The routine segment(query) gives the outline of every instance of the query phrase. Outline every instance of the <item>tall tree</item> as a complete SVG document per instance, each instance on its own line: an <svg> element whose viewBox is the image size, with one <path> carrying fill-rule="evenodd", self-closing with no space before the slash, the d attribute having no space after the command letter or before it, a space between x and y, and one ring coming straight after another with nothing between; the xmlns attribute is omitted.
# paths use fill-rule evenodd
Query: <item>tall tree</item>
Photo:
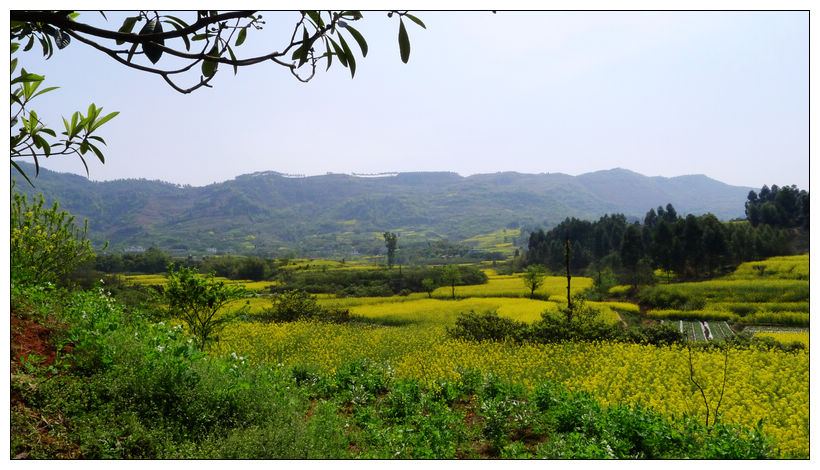
<svg viewBox="0 0 820 470"><path fill-rule="evenodd" d="M692 271L696 279L700 274L700 270L703 260L703 232L698 218L691 214L688 214L683 223L682 242L686 264Z"/></svg>
<svg viewBox="0 0 820 470"><path fill-rule="evenodd" d="M645 250L642 231L640 224L636 223L628 226L624 234L620 250L621 261L624 268L628 272L628 277L633 285L637 285L638 271L639 262L644 256Z"/></svg>
<svg viewBox="0 0 820 470"><path fill-rule="evenodd" d="M461 282L461 275L460 271L456 265L448 265L445 269L442 275L442 280L444 284L451 286L452 291L452 298L455 299L455 286Z"/></svg>
<svg viewBox="0 0 820 470"><path fill-rule="evenodd" d="M530 297L534 299L534 292L545 283L546 269L541 265L529 265L522 278L526 287L531 291Z"/></svg>
<svg viewBox="0 0 820 470"><path fill-rule="evenodd" d="M397 234L390 232L384 232L383 236L385 241L385 245L387 250L387 260L388 268L392 269L395 259L397 248Z"/></svg>

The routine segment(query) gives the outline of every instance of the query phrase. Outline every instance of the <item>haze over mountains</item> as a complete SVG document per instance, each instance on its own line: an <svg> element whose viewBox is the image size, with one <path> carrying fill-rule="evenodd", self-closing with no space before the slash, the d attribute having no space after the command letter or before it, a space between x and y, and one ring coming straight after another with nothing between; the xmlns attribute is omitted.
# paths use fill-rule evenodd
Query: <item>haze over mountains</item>
<svg viewBox="0 0 820 470"><path fill-rule="evenodd" d="M723 221L744 216L744 203L751 188L728 185L702 175L649 177L621 168L572 176L558 173L528 174L509 172L463 176L451 172L412 172L380 177L364 177L339 174L294 178L271 172L249 174L200 188L146 180L90 181L84 177L42 169L33 189L12 169L18 191L28 194L43 192L48 202L58 199L62 208L76 215L78 220L89 218L89 237L98 245L108 240L110 250L155 246L180 253L201 254L217 252L252 253L273 256L292 250L307 256L342 256L355 250L361 253L375 252L383 246L382 231L399 232L403 244L444 238L455 241L505 228L550 228L568 217L594 220L606 213L619 213L642 220L648 209L671 203L680 214L711 212ZM33 165L22 165L29 176L34 174Z"/></svg>

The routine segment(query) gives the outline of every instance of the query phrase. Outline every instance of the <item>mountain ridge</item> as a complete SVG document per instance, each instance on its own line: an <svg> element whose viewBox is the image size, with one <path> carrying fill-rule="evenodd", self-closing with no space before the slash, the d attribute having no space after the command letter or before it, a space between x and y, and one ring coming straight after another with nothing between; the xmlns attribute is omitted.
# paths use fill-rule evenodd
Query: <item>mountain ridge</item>
<svg viewBox="0 0 820 470"><path fill-rule="evenodd" d="M360 176L336 173L298 178L272 171L244 174L227 181L203 186L185 186L158 180L132 179L93 182L77 175L54 172L42 168L33 188L18 181L17 191L31 195L42 191L48 201L57 199L62 207L77 215L77 219L88 218L91 238L97 245L107 240L114 251L133 246L152 246L198 254L216 251L273 255L292 250L304 255L331 256L352 252L376 252L383 247L382 231L403 231L405 244L444 238L457 241L504 228L550 228L568 217L593 220L607 213L621 213L640 220L650 208L671 203L680 214L711 212L723 220L744 216L744 203L751 188L728 185L703 175L686 175L675 177L649 177L620 167L573 176L561 173L526 174L510 171L462 176L452 172L410 172L379 176ZM33 165L21 165L28 175L34 173Z"/></svg>

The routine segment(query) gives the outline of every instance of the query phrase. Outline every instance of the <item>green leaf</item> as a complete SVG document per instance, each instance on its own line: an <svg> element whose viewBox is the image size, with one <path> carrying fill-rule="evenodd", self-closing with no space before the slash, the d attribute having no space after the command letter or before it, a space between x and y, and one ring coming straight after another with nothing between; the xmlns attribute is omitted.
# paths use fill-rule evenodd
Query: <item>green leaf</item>
<svg viewBox="0 0 820 470"><path fill-rule="evenodd" d="M46 156L49 156L51 153L51 148L49 144L43 138L38 135L34 135L33 137L36 146L43 149Z"/></svg>
<svg viewBox="0 0 820 470"><path fill-rule="evenodd" d="M155 65L163 54L162 49L156 45L164 45L164 40L160 39L142 45L143 52L150 61ZM139 34L141 35L152 34L158 34L163 32L161 23L157 18L153 18L142 28Z"/></svg>
<svg viewBox="0 0 820 470"><path fill-rule="evenodd" d="M407 63L409 59L410 51L410 44L408 35L406 29L402 20L400 18L400 24L398 38L401 59L403 63Z"/></svg>
<svg viewBox="0 0 820 470"><path fill-rule="evenodd" d="M344 39L340 33L339 38L340 42L343 49L347 58L348 64L351 71L351 78L353 78L355 74L356 63L355 62L355 58L352 52Z"/></svg>
<svg viewBox="0 0 820 470"><path fill-rule="evenodd" d="M170 20L166 20L165 23L170 24L178 31L179 31L183 30L185 26L176 22L177 21ZM188 35L182 35L181 37L183 41L185 44L186 50L190 50L190 42L187 36ZM174 18L172 17L167 17L170 18Z"/></svg>
<svg viewBox="0 0 820 470"><path fill-rule="evenodd" d="M327 65L326 72L331 67L332 61L333 52L330 51L331 46L330 45L327 38L324 38L326 52L325 55L327 58Z"/></svg>
<svg viewBox="0 0 820 470"><path fill-rule="evenodd" d="M363 15L359 12L361 11L343 11L340 16L344 17L348 17L354 20L362 19Z"/></svg>
<svg viewBox="0 0 820 470"><path fill-rule="evenodd" d="M84 166L86 170L88 176L90 174L89 171L87 164L85 160L82 155L79 155L79 157Z"/></svg>
<svg viewBox="0 0 820 470"><path fill-rule="evenodd" d="M13 79L10 83L11 85L22 82L24 83L33 82L38 82L43 80L44 76L39 75L31 73L28 73L23 70L20 76Z"/></svg>
<svg viewBox="0 0 820 470"><path fill-rule="evenodd" d="M95 122L90 131L94 131L95 130L118 115L120 113L118 112L112 112L101 119ZM102 108L100 108L101 112Z"/></svg>
<svg viewBox="0 0 820 470"><path fill-rule="evenodd" d="M306 26L303 30L303 35L302 44L299 50L300 51L299 58L299 66L301 66L307 61L310 48L311 44L309 35Z"/></svg>
<svg viewBox="0 0 820 470"><path fill-rule="evenodd" d="M351 26L349 26L345 29L351 34L358 44L361 50L364 58L366 57L368 50L368 46L363 36L355 29Z"/></svg>
<svg viewBox="0 0 820 470"><path fill-rule="evenodd" d="M93 122L96 118L99 113L100 110L97 109L94 103L91 103L89 106L87 114L88 114L88 118L90 122Z"/></svg>
<svg viewBox="0 0 820 470"><path fill-rule="evenodd" d="M13 74L15 70L18 63L18 59L16 58L15 58L11 60L10 65L10 74Z"/></svg>
<svg viewBox="0 0 820 470"><path fill-rule="evenodd" d="M69 130L70 134L76 134L77 129L78 129L77 125L79 120L81 116L79 112L74 112L72 116L71 124Z"/></svg>
<svg viewBox="0 0 820 470"><path fill-rule="evenodd" d="M216 72L218 67L218 63L214 60L210 60L206 58L203 62L201 67L202 75L207 78L211 78ZM218 57L218 49L215 43L211 50L207 55L213 57Z"/></svg>
<svg viewBox="0 0 820 470"><path fill-rule="evenodd" d="M34 42L34 36L30 36L29 40L23 50L25 51L29 51L33 46Z"/></svg>
<svg viewBox="0 0 820 470"><path fill-rule="evenodd" d="M239 31L235 44L236 48L237 47L244 43L247 33L247 28L244 28Z"/></svg>
<svg viewBox="0 0 820 470"><path fill-rule="evenodd" d="M44 35L42 38L38 38L43 49L43 54L48 60L51 56L53 51L51 45L51 40L48 35Z"/></svg>
<svg viewBox="0 0 820 470"><path fill-rule="evenodd" d="M403 15L423 28L426 29L426 27L424 23L418 18L413 15L409 14L407 14Z"/></svg>
<svg viewBox="0 0 820 470"><path fill-rule="evenodd" d="M330 41L337 56L338 56L340 61L344 67L347 67L347 57L346 57L344 52L340 46L331 38L330 37Z"/></svg>
<svg viewBox="0 0 820 470"><path fill-rule="evenodd" d="M104 165L105 161L103 154L99 149L99 148L89 142L88 145L98 158Z"/></svg>
<svg viewBox="0 0 820 470"><path fill-rule="evenodd" d="M91 118L87 117L83 117L78 124L77 128L74 129L77 134L82 130L86 128L89 123L91 122Z"/></svg>
<svg viewBox="0 0 820 470"><path fill-rule="evenodd" d="M25 173L13 159L11 159L10 162L13 167L19 172L21 176L23 176L26 181L33 187L34 187L33 183L31 181Z"/></svg>
<svg viewBox="0 0 820 470"><path fill-rule="evenodd" d="M19 43L13 42L11 44L11 49L10 54L11 54L15 53L18 49L19 47Z"/></svg>
<svg viewBox="0 0 820 470"><path fill-rule="evenodd" d="M236 58L231 48L228 44L227 49L232 61L236 62ZM237 75L238 69L237 65L234 63L232 65L234 72L235 75Z"/></svg>
<svg viewBox="0 0 820 470"><path fill-rule="evenodd" d="M127 58L127 62L129 62L130 63L133 56L136 51L137 47L138 47L138 43L134 43L131 47L128 53Z"/></svg>
<svg viewBox="0 0 820 470"><path fill-rule="evenodd" d="M59 87L54 86L56 87L49 87L39 91L32 96L32 98L33 98L40 95L59 88Z"/></svg>
<svg viewBox="0 0 820 470"><path fill-rule="evenodd" d="M304 12L314 23L320 27L324 26L323 25L323 22L318 11L308 11Z"/></svg>
<svg viewBox="0 0 820 470"><path fill-rule="evenodd" d="M129 17L124 20L123 25L119 28L118 32L123 33L131 33L135 25L139 18L140 17ZM126 41L120 40L116 40L116 44L119 45L123 44Z"/></svg>
<svg viewBox="0 0 820 470"><path fill-rule="evenodd" d="M165 17L185 27L189 26L186 22L179 18L171 15L164 15Z"/></svg>
<svg viewBox="0 0 820 470"><path fill-rule="evenodd" d="M70 44L71 37L66 33L61 30L57 30L54 36L56 43L57 47L62 50Z"/></svg>

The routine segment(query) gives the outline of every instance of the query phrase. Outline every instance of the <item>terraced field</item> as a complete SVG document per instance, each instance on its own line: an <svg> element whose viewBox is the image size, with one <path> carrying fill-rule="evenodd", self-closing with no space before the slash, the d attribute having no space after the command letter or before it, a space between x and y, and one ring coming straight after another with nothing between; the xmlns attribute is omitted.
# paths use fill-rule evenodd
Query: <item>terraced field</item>
<svg viewBox="0 0 820 470"><path fill-rule="evenodd" d="M770 258L763 261L743 264L732 274L719 280L662 285L652 288L660 296L696 299L703 306L696 309L653 309L646 314L653 319L676 320L723 321L747 325L772 325L806 327L810 324L809 255Z"/></svg>

